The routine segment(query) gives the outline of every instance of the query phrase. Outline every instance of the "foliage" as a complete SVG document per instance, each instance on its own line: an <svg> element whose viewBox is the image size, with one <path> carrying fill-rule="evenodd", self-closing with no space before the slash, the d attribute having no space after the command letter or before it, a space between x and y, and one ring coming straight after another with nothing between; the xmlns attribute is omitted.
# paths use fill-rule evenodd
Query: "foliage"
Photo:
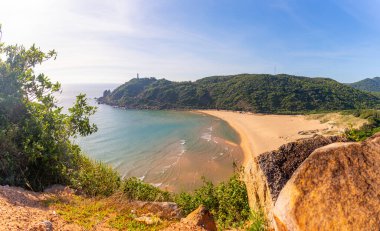
<svg viewBox="0 0 380 231"><path fill-rule="evenodd" d="M380 99L369 93L361 91L327 78L311 78L285 75L249 74L241 74L230 76L217 76L204 78L193 82L174 82L163 79L147 78L133 79L126 83L120 86L112 92L106 91L103 97L99 98L99 102L128 108L149 109L170 109L175 108L186 109L190 108L205 109L221 109L250 111L264 113L284 113L289 114L322 111L369 108L380 106Z"/></svg>
<svg viewBox="0 0 380 231"><path fill-rule="evenodd" d="M143 182L135 177L131 177L123 180L120 189L123 194L128 198L132 200L153 201L169 201L171 200L171 196L169 192L158 189L160 188L154 187L154 186Z"/></svg>
<svg viewBox="0 0 380 231"><path fill-rule="evenodd" d="M143 222L136 221L134 218L147 212L143 209L138 209L134 208L126 201L121 198L116 198L113 196L106 198L90 198L73 195L69 197L65 196L56 196L45 201L45 204L55 210L65 221L79 225L85 230L99 230L113 228L119 230L160 230L168 226L170 222L166 220L161 220L157 218L157 223L148 225ZM134 209L134 213L130 212Z"/></svg>
<svg viewBox="0 0 380 231"><path fill-rule="evenodd" d="M374 95L379 98L380 98L380 91L378 92L372 92L370 93Z"/></svg>
<svg viewBox="0 0 380 231"><path fill-rule="evenodd" d="M54 204L58 214L65 220L70 223L74 223L79 225L86 230L90 230L110 216L110 214L114 212L114 210L106 205L103 201L99 201L86 199L79 197L74 197L70 202L64 203L57 201Z"/></svg>
<svg viewBox="0 0 380 231"><path fill-rule="evenodd" d="M206 206L216 218L217 223L222 229L230 227L240 227L250 218L250 211L248 203L248 197L246 187L243 181L239 180L239 174L236 174L227 181L215 186L211 182L204 179L204 185L196 190L192 194L183 192L179 194L175 197L175 202L181 207L184 214L188 214L200 205Z"/></svg>
<svg viewBox="0 0 380 231"><path fill-rule="evenodd" d="M345 133L347 138L353 141L362 141L378 132L380 132L380 111L378 110L359 110L355 111L351 111L347 113L352 113L354 116L369 120L368 121L368 123L364 125L359 129L348 129Z"/></svg>
<svg viewBox="0 0 380 231"><path fill-rule="evenodd" d="M250 222L251 222L248 228L249 231L264 231L267 229L266 226L266 220L263 212L261 211L257 211L259 212L252 212L250 218Z"/></svg>
<svg viewBox="0 0 380 231"><path fill-rule="evenodd" d="M71 186L90 196L99 196L97 195L109 196L116 192L119 189L121 182L119 174L113 169L109 166L101 162L94 161L84 156L80 156L81 160L79 161L80 165L78 170L72 173L71 182Z"/></svg>
<svg viewBox="0 0 380 231"><path fill-rule="evenodd" d="M60 84L51 82L48 77L43 74L36 74L34 70L36 66L49 59L55 59L57 53L53 50L45 53L34 45L27 49L23 46L15 45L7 46L0 42L0 145L1 149L0 168L0 184L5 184L21 186L36 190L43 190L46 186L59 183L69 184L75 181L75 185L85 190L93 190L88 188L84 189L83 185L89 185L89 179L85 177L94 174L92 181L112 176L109 180L115 180L113 172L104 166L92 163L82 156L80 148L71 142L72 138L78 135L88 135L96 131L97 127L89 122L89 117L95 112L96 108L88 104L84 94L78 96L75 104L69 110L69 114L62 114L62 108L57 106L53 93L60 92ZM95 194L102 193L109 194L108 190L99 189ZM84 169L90 171L84 174Z"/></svg>
<svg viewBox="0 0 380 231"><path fill-rule="evenodd" d="M367 78L363 80L353 83L349 84L349 86L350 86L357 89L372 92L380 92L380 77L376 77L374 78Z"/></svg>
<svg viewBox="0 0 380 231"><path fill-rule="evenodd" d="M114 228L118 230L132 230L137 231L156 230L160 230L166 227L167 226L165 223L161 225L157 222L156 224L148 225L142 222L141 222L134 220L134 216L132 215L118 215L110 220L109 223L110 227Z"/></svg>

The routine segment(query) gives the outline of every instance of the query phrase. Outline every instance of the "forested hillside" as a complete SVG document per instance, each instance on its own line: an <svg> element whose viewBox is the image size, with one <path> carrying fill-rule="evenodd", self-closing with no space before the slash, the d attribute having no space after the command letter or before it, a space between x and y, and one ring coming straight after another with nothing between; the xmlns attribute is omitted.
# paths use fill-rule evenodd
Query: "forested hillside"
<svg viewBox="0 0 380 231"><path fill-rule="evenodd" d="M367 78L363 80L353 83L347 85L349 85L357 89L366 91L375 92L380 92L380 77L376 77L374 78Z"/></svg>
<svg viewBox="0 0 380 231"><path fill-rule="evenodd" d="M133 79L120 86L112 92L108 90L97 100L102 103L129 108L146 109L222 109L250 111L264 113L298 113L314 111L326 111L365 108L372 108L380 105L380 99L372 94L357 90L328 78L312 78L284 75L250 74L239 74L241 75L207 77L193 82L175 82L163 79L147 78Z"/></svg>

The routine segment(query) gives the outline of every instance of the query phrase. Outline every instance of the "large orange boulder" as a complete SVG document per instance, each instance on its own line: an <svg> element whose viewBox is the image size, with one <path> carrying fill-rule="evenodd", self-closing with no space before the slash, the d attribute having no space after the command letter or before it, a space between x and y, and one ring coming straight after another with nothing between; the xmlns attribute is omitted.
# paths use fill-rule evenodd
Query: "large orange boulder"
<svg viewBox="0 0 380 231"><path fill-rule="evenodd" d="M253 159L246 165L245 172L245 180L249 197L250 206L254 211L262 210L267 218L270 227L274 225L272 213L274 205L280 192L296 170L302 163L306 159L318 148L337 142L343 142L347 141L344 137L336 136L326 137L317 135L311 138L301 139L297 141L282 145L279 149L261 154Z"/></svg>
<svg viewBox="0 0 380 231"><path fill-rule="evenodd" d="M336 143L325 146L314 151L297 169L281 191L275 204L273 212L273 216L278 230L380 230L380 133L361 143Z"/></svg>

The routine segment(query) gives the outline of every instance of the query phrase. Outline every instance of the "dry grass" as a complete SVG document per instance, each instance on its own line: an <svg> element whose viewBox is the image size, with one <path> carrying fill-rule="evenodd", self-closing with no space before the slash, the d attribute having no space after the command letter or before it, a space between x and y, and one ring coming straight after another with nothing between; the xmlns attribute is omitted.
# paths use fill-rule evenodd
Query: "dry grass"
<svg viewBox="0 0 380 231"><path fill-rule="evenodd" d="M105 198L88 198L75 195L62 197L57 196L45 201L45 204L56 211L65 221L79 225L85 230L160 230L170 225L174 221L164 218L168 218L170 217L159 218L158 215L154 214L149 206L139 208L119 194L118 194ZM149 225L143 222L137 221L135 218L148 215L154 223Z"/></svg>
<svg viewBox="0 0 380 231"><path fill-rule="evenodd" d="M352 128L358 129L368 122L366 119L359 118L352 115L345 115L338 113L323 113L321 114L317 114L307 115L306 118L312 120L319 120L322 124L326 123L330 125L331 125L330 129L325 132L325 134L336 134L344 131L345 129Z"/></svg>

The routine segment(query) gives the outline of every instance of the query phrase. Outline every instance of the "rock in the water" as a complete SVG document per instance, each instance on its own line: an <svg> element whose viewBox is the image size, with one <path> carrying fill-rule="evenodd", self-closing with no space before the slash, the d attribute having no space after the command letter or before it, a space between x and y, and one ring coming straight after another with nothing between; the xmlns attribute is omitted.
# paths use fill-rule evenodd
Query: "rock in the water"
<svg viewBox="0 0 380 231"><path fill-rule="evenodd" d="M380 230L380 133L361 143L336 143L318 149L309 156L294 173L283 189L282 189L276 202L273 214L278 230Z"/></svg>
<svg viewBox="0 0 380 231"><path fill-rule="evenodd" d="M345 138L338 136L324 137L319 135L313 136L315 137L303 139L283 145L277 150L264 153L255 158L248 163L245 172L245 180L249 196L250 207L256 210L262 209L268 219L270 226L274 224L272 213L274 205L281 190L296 170L309 155L316 149L332 143L346 141Z"/></svg>

